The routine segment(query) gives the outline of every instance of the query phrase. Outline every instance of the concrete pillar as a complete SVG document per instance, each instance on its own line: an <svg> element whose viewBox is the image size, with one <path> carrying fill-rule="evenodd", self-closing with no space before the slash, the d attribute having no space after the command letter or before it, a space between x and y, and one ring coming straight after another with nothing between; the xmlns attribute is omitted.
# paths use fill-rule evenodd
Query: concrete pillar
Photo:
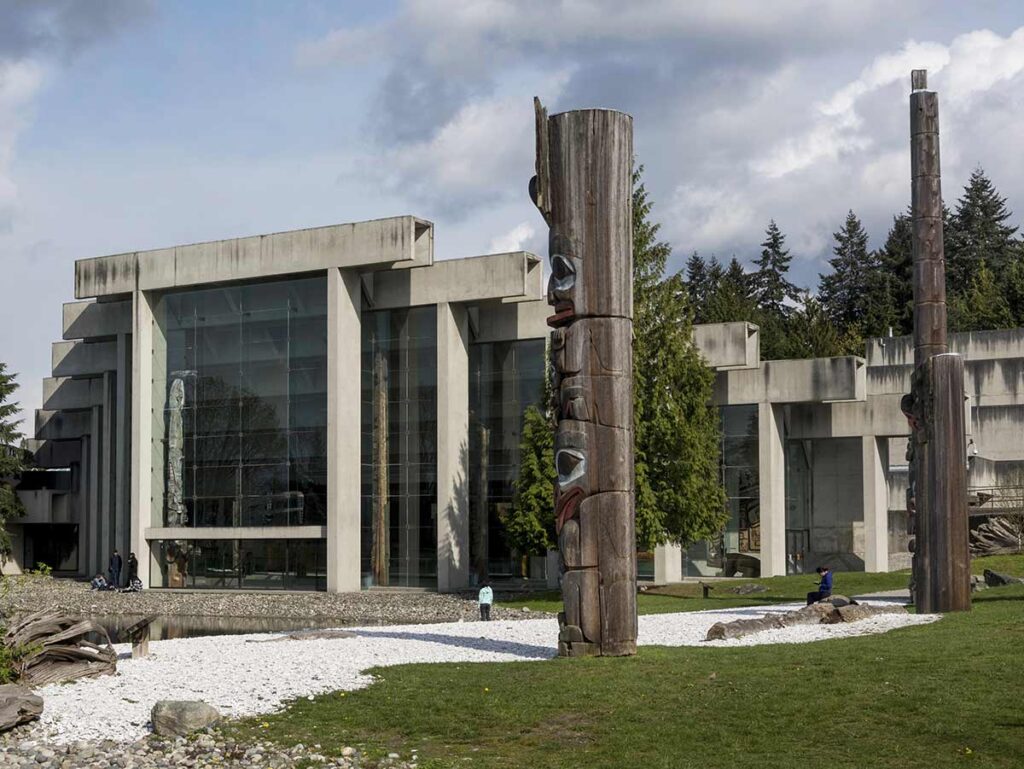
<svg viewBox="0 0 1024 769"><path fill-rule="evenodd" d="M864 560L866 572L888 572L888 491L885 473L887 462L887 445L883 445L884 438L880 440L872 436L862 436L862 489L865 550Z"/></svg>
<svg viewBox="0 0 1024 769"><path fill-rule="evenodd" d="M81 462L80 467L82 487L81 497L84 501L82 509L83 518L86 522L87 534L87 575L91 577L102 568L101 562L99 526L98 469L95 465L94 456L94 435L82 436L81 443Z"/></svg>
<svg viewBox="0 0 1024 769"><path fill-rule="evenodd" d="M101 555L105 568L114 549L123 547L117 540L115 505L116 491L116 417L115 386L114 382L116 375L112 372L108 371L103 373L103 404L101 413L102 437L100 442L101 504L100 508L102 537ZM122 559L127 558L127 553L121 552Z"/></svg>
<svg viewBox="0 0 1024 769"><path fill-rule="evenodd" d="M152 483L153 389L153 357L154 317L151 297L145 292L136 289L133 295L133 330L131 396L133 418L131 420L131 550L136 553L139 563L139 578L145 587L151 587L151 569L156 554L152 553L145 538L145 528L152 526Z"/></svg>
<svg viewBox="0 0 1024 769"><path fill-rule="evenodd" d="M115 485L113 510L115 521L115 543L126 561L134 546L131 537L131 522L129 517L130 487L130 472L129 474L131 407L130 401L131 357L131 337L126 334L119 334L117 338L117 368L115 378L115 438L113 472Z"/></svg>
<svg viewBox="0 0 1024 769"><path fill-rule="evenodd" d="M761 402L758 406L759 449L759 478L761 549L761 576L782 576L786 574L786 550L785 465L783 407Z"/></svg>
<svg viewBox="0 0 1024 769"><path fill-rule="evenodd" d="M682 568L682 547L678 544L670 543L656 546L654 554L654 583L663 584L681 582L683 577Z"/></svg>
<svg viewBox="0 0 1024 769"><path fill-rule="evenodd" d="M361 281L357 272L332 267L327 269L328 289L328 405L327 454L328 470L327 489L327 590L333 593L360 590L361 418L361 317Z"/></svg>
<svg viewBox="0 0 1024 769"><path fill-rule="evenodd" d="M447 303L437 304L437 385L438 398L437 421L437 504L438 590L443 592L465 589L469 582L468 430L469 376L468 355L469 333L468 312L464 306Z"/></svg>

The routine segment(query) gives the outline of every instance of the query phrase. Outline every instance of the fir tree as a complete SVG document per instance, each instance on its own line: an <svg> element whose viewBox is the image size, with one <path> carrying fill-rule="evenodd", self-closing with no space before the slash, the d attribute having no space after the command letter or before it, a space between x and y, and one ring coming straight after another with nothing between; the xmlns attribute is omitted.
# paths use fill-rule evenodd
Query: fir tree
<svg viewBox="0 0 1024 769"><path fill-rule="evenodd" d="M969 288L966 292L955 296L949 306L949 325L953 331L960 332L1009 328L1014 324L1013 315L1000 287L997 285L994 274L988 267L984 259L980 259Z"/></svg>
<svg viewBox="0 0 1024 769"><path fill-rule="evenodd" d="M19 420L13 419L18 411L18 404L10 399L17 388L16 375L7 373L5 363L0 362L0 564L4 563L11 554L11 542L6 523L12 518L21 516L25 511L12 485L17 479L23 468L23 452L20 446L21 435L18 429Z"/></svg>
<svg viewBox="0 0 1024 769"><path fill-rule="evenodd" d="M671 247L656 237L661 226L650 221L652 204L640 179L641 168L634 175L633 208L634 277L634 421L637 542L645 549L666 540L687 543L708 537L719 530L726 520L725 495L718 478L719 430L717 410L710 404L714 374L704 363L692 341L692 321L686 285L681 275L664 276ZM716 263L713 259L707 270L713 275Z"/></svg>
<svg viewBox="0 0 1024 769"><path fill-rule="evenodd" d="M894 217L884 245L879 254L879 262L884 280L887 294L884 298L889 304L889 313L892 319L893 332L897 335L911 334L913 330L913 260L911 219L909 213L903 213ZM886 336L888 328L877 334Z"/></svg>
<svg viewBox="0 0 1024 769"><path fill-rule="evenodd" d="M500 516L508 546L523 558L524 576L527 555L540 555L555 547L554 522L554 492L556 477L554 462L554 425L550 377L546 376L541 405L530 404L524 413L520 442L520 457L517 477L513 483L514 495L512 506Z"/></svg>
<svg viewBox="0 0 1024 769"><path fill-rule="evenodd" d="M806 292L802 300L802 307L793 313L789 336L791 357L798 358L832 357L847 354L846 346L849 342L839 332L820 301Z"/></svg>
<svg viewBox="0 0 1024 769"><path fill-rule="evenodd" d="M688 260L686 264L686 283L691 305L695 311L695 315L699 316L708 299L711 289L708 271L708 266L704 259L695 251Z"/></svg>
<svg viewBox="0 0 1024 769"><path fill-rule="evenodd" d="M715 323L742 321L753 321L756 316L756 303L752 294L751 277L747 274L735 256L718 281L714 291L708 296L704 317L700 322Z"/></svg>
<svg viewBox="0 0 1024 769"><path fill-rule="evenodd" d="M829 260L832 272L820 276L819 298L824 310L833 322L843 328L860 328L867 317L866 306L868 298L867 281L873 266L870 262L868 252L868 238L861 222L850 209L842 228L833 234L835 245L833 249L834 257Z"/></svg>
<svg viewBox="0 0 1024 769"><path fill-rule="evenodd" d="M1012 263L1019 255L1019 244L1015 237L1018 228L1006 224L1012 215L1007 208L1005 198L999 195L992 183L979 166L972 174L949 222L948 245L946 256L948 281L954 292L966 289L971 283L983 259L998 281L1002 280Z"/></svg>
<svg viewBox="0 0 1024 769"><path fill-rule="evenodd" d="M792 257L785 247L785 237L774 220L770 220L765 241L761 243L762 248L761 257L754 262L757 268L752 277L754 293L759 309L764 313L783 319L789 312L789 307L785 304L786 300L795 303L800 299L801 290L787 278Z"/></svg>

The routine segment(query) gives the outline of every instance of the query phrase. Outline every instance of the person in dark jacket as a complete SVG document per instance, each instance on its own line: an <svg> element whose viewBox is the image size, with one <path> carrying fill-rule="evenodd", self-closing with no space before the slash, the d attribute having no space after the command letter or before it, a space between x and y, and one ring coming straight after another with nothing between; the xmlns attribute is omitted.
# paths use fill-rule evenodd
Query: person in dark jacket
<svg viewBox="0 0 1024 769"><path fill-rule="evenodd" d="M828 566L820 566L816 570L820 578L817 591L807 593L807 606L825 599L831 596L833 583L833 576Z"/></svg>
<svg viewBox="0 0 1024 769"><path fill-rule="evenodd" d="M122 558L116 548L110 558L108 570L110 575L110 583L115 588L120 586L120 577L123 563Z"/></svg>
<svg viewBox="0 0 1024 769"><path fill-rule="evenodd" d="M138 561L134 552L131 552L128 557L127 562L127 581L129 585L138 577Z"/></svg>

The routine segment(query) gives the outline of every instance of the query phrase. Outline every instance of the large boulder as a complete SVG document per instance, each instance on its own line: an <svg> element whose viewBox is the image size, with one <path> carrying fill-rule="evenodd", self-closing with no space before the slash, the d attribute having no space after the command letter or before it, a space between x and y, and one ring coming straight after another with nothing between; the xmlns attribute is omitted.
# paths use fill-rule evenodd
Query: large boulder
<svg viewBox="0 0 1024 769"><path fill-rule="evenodd" d="M837 608L850 605L857 605L858 602L846 596L839 594L833 594L821 600L821 603L831 604L833 607Z"/></svg>
<svg viewBox="0 0 1024 769"><path fill-rule="evenodd" d="M43 709L43 699L27 688L13 684L0 685L0 731L6 731L16 726L39 718Z"/></svg>
<svg viewBox="0 0 1024 769"><path fill-rule="evenodd" d="M206 703L199 701L180 701L160 700L152 708L151 717L154 731L159 735L166 736L184 736L190 733L213 725L221 720L221 715L217 709Z"/></svg>
<svg viewBox="0 0 1024 769"><path fill-rule="evenodd" d="M996 587L1017 584L1024 584L1024 579L1000 573L987 569L983 573L985 583L991 587Z"/></svg>

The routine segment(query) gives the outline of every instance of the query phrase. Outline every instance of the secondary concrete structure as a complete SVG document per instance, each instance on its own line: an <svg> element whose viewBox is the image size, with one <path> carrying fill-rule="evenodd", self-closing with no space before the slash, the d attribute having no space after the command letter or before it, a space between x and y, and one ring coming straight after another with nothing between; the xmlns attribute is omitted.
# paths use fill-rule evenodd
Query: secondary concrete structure
<svg viewBox="0 0 1024 769"><path fill-rule="evenodd" d="M541 397L547 329L541 262L532 254L516 252L434 262L432 224L409 216L82 260L76 264L76 301L64 305L63 339L56 341L30 448L39 469L26 473L17 488L28 514L12 525L15 571L43 561L60 572L85 576L105 570L112 549L137 553L143 583L155 587L357 590L374 584L458 590L486 574L495 580L520 574L523 561L503 544L501 519L511 504L523 410ZM908 566L905 525L907 423L898 406L914 364L910 338L870 339L863 357L789 361L760 361L757 327L745 322L696 327L694 340L718 375L713 396L722 418L722 476L729 498L731 521L718 539L640 555L641 577L670 580L689 575L779 574L810 569L825 560L837 568L879 570ZM950 336L950 349L965 356L971 488L998 496L999 486L1023 487L1024 329ZM525 565L533 578L556 577L550 558L534 557ZM372 563L375 526L381 563Z"/></svg>

